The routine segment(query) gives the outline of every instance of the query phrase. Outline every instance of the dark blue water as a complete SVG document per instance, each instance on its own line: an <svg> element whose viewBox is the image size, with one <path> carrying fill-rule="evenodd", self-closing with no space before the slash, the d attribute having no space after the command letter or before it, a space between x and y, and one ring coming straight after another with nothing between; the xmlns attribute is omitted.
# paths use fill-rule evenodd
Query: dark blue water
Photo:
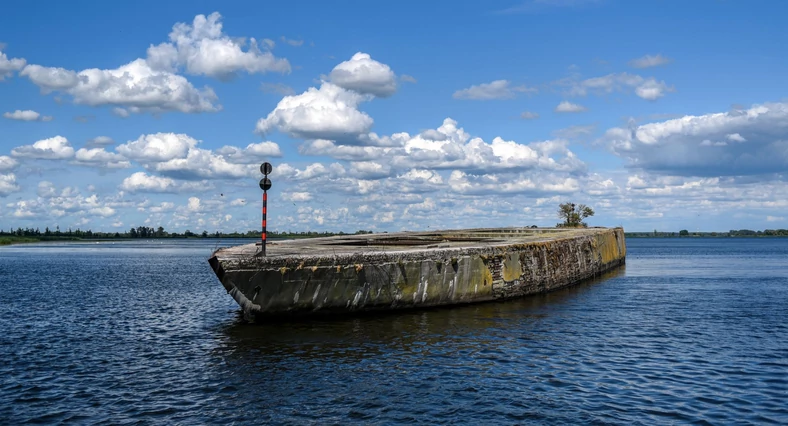
<svg viewBox="0 0 788 426"><path fill-rule="evenodd" d="M0 423L144 423L362 424L431 423L503 424L526 423L669 424L674 423L751 424L788 423L788 239L629 239L626 269L595 282L547 295L508 302L374 316L257 326L241 323L237 307L212 274L206 261L215 241L29 245L0 248Z"/></svg>

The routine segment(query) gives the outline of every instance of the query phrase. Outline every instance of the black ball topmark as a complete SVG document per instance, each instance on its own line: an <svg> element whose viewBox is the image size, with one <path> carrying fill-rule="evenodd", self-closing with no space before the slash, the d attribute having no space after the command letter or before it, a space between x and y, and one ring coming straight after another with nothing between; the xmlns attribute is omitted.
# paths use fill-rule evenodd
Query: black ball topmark
<svg viewBox="0 0 788 426"><path fill-rule="evenodd" d="M262 190L266 191L270 189L272 185L271 180L266 177L265 177L260 180L259 185Z"/></svg>

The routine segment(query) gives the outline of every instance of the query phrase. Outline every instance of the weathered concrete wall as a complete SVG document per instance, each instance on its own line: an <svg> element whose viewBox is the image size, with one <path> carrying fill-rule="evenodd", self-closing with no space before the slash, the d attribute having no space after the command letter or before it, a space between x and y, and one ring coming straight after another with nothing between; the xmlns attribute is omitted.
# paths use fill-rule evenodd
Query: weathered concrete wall
<svg viewBox="0 0 788 426"><path fill-rule="evenodd" d="M587 232L532 241L462 247L435 247L383 252L346 253L332 256L303 254L270 258L223 258L219 250L210 262L221 282L243 309L247 319L269 315L344 312L423 307L489 301L546 292L577 283L624 263L626 251L623 229L593 229Z"/></svg>

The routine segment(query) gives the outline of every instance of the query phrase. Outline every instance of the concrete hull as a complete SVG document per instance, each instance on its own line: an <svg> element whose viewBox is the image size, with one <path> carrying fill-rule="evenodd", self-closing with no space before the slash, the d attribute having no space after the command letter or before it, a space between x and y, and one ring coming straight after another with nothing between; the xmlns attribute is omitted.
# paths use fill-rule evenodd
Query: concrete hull
<svg viewBox="0 0 788 426"><path fill-rule="evenodd" d="M308 315L430 307L500 300L547 292L578 283L624 264L627 251L622 228L555 229L507 228L429 232L359 235L268 243L266 258L259 256L259 246L249 245L218 249L208 262L227 291L241 307L247 320L253 321L272 316Z"/></svg>

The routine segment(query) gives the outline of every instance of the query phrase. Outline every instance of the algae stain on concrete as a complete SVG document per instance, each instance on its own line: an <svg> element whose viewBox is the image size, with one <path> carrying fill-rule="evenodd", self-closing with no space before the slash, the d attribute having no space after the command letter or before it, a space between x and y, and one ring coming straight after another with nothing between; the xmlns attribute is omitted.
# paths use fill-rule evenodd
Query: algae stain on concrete
<svg viewBox="0 0 788 426"><path fill-rule="evenodd" d="M503 263L503 271L502 275L504 281L510 282L519 279L523 274L523 272L518 253L508 253L505 257Z"/></svg>

